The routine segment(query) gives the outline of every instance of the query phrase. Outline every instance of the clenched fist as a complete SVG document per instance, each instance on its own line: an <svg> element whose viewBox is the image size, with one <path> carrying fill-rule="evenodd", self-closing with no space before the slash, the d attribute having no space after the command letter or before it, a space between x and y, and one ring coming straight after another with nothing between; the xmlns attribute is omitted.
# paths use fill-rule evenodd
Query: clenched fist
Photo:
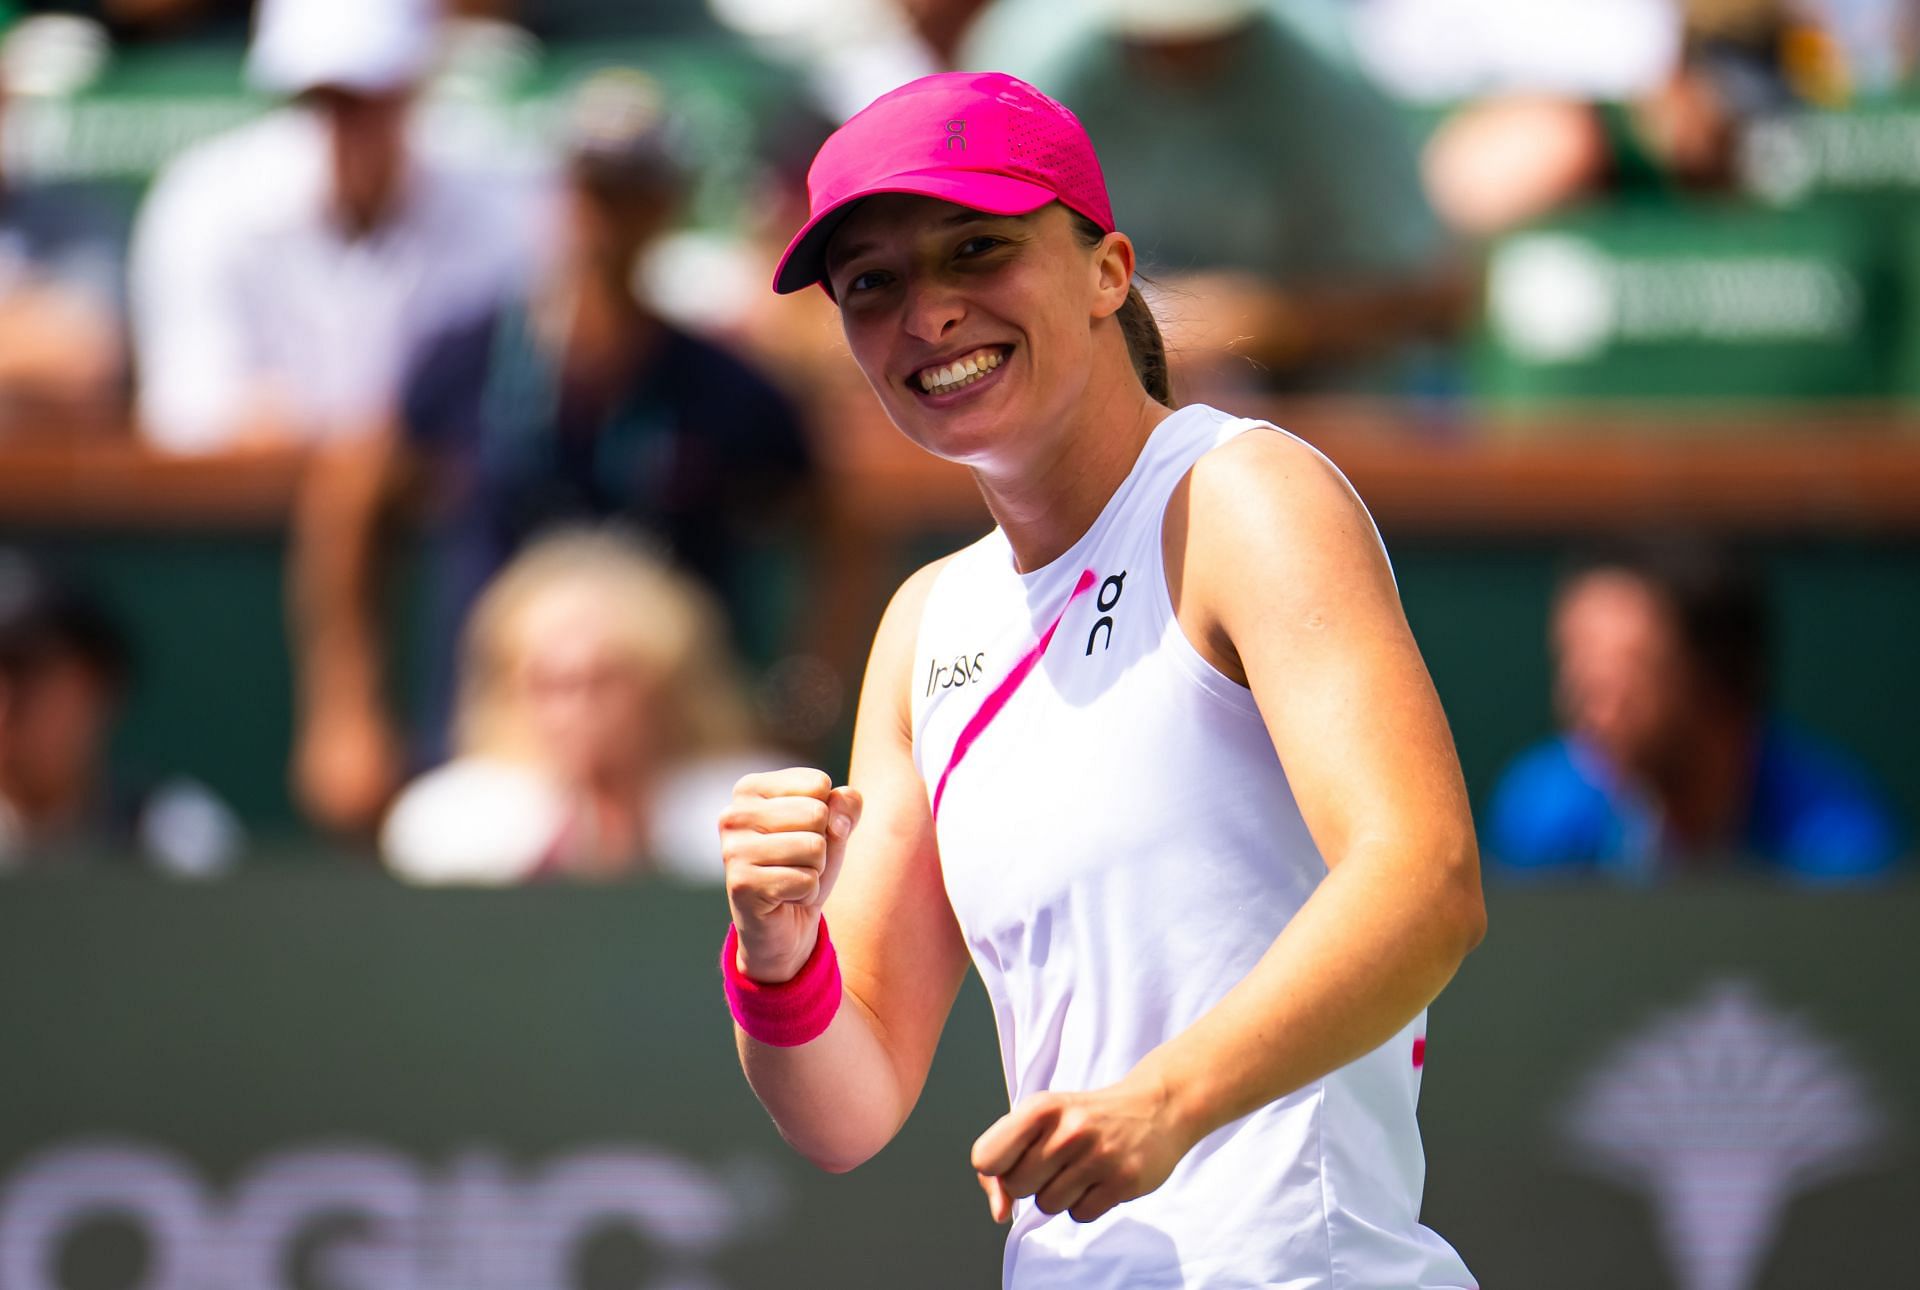
<svg viewBox="0 0 1920 1290"><path fill-rule="evenodd" d="M860 817L861 797L852 787L835 788L830 777L817 769L798 768L746 776L737 783L731 804L719 819L728 898L739 943L737 966L749 979L770 984L788 981L805 965L817 941L821 910L839 873L847 840Z"/></svg>

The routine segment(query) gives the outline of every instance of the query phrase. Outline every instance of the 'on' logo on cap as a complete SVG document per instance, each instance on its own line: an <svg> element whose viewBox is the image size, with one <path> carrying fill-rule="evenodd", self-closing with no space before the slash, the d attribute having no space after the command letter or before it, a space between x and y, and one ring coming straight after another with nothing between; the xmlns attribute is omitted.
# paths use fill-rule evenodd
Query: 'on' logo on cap
<svg viewBox="0 0 1920 1290"><path fill-rule="evenodd" d="M966 123L965 119L952 119L945 123L947 149L965 151L967 146L965 135Z"/></svg>

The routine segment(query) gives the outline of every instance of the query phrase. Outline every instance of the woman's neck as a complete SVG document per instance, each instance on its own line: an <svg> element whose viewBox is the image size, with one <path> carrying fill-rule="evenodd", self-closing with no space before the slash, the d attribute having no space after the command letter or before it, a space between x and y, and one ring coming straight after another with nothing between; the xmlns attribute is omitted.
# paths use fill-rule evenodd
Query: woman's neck
<svg viewBox="0 0 1920 1290"><path fill-rule="evenodd" d="M1146 394L1128 366L1121 374L1091 384L1111 393L1084 401L1061 434L1032 436L1029 441L1041 445L1041 455L1027 457L1011 468L976 466L972 471L989 509L1011 545L1019 571L1030 572L1052 562L1071 548L1090 528L1130 472L1153 430L1171 411Z"/></svg>

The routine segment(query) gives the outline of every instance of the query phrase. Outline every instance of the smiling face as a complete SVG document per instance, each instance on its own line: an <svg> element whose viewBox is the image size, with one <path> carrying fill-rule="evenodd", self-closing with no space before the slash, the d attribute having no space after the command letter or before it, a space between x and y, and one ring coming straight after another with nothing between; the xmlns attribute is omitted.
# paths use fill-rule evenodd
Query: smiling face
<svg viewBox="0 0 1920 1290"><path fill-rule="evenodd" d="M1042 450L1050 432L1067 433L1094 380L1109 376L1117 353L1120 371L1127 372L1124 343L1112 318L1124 302L1133 265L1131 244L1115 233L1090 250L1075 236L1070 212L1056 203L1027 216L996 216L925 197L886 193L865 199L834 235L825 262L851 352L895 424L914 442L941 457L977 466L1018 465L1011 457Z"/></svg>

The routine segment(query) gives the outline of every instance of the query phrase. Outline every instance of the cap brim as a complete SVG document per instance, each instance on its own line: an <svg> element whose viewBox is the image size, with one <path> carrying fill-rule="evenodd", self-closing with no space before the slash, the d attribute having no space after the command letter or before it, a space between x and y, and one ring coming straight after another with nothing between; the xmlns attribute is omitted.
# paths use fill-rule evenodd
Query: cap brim
<svg viewBox="0 0 1920 1290"><path fill-rule="evenodd" d="M1031 213L1058 199L1056 193L1041 185L1002 175L979 172L944 170L937 172L910 172L892 176L881 182L844 197L813 216L791 240L775 272L772 286L775 293L788 294L826 280L825 253L834 233L859 201L884 193L898 193L930 197L991 214L1020 215Z"/></svg>

